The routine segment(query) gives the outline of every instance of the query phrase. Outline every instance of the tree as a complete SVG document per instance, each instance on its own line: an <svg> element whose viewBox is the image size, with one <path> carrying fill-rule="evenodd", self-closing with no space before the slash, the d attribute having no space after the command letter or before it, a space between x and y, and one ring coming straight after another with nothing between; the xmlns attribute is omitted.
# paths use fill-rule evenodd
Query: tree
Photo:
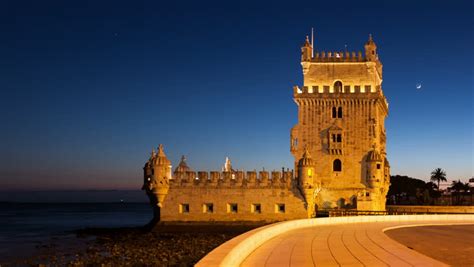
<svg viewBox="0 0 474 267"><path fill-rule="evenodd" d="M437 185L435 183L431 182L427 182L426 185L426 189L427 189L431 192L437 189Z"/></svg>
<svg viewBox="0 0 474 267"><path fill-rule="evenodd" d="M438 199L441 195L439 191L437 190L437 186L435 183L431 182L427 182L425 187L428 192L429 197L425 197L424 200L424 204L432 204L432 199Z"/></svg>
<svg viewBox="0 0 474 267"><path fill-rule="evenodd" d="M457 181L453 181L451 187L448 188L452 191L452 195L455 196L456 201L454 203L458 205L461 204L463 199L462 195L463 195L469 192L470 190L470 188L469 183L463 183L459 180Z"/></svg>
<svg viewBox="0 0 474 267"><path fill-rule="evenodd" d="M440 182L445 182L447 181L446 176L446 172L440 168L437 168L431 172L431 181L435 182L437 183L437 187L438 191L440 190L439 187Z"/></svg>
<svg viewBox="0 0 474 267"><path fill-rule="evenodd" d="M424 181L406 176L395 175L390 177L390 182L391 184L387 195L388 197L388 204L394 204L393 200L398 204L403 202L407 205L407 199L414 198L416 195L417 190L425 190L425 183ZM406 196L406 199L401 199L401 195Z"/></svg>

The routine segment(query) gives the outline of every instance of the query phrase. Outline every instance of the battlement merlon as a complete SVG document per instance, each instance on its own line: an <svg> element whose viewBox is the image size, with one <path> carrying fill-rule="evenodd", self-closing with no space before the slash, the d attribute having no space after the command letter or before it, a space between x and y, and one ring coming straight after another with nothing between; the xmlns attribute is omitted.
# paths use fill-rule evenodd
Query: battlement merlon
<svg viewBox="0 0 474 267"><path fill-rule="evenodd" d="M319 101L332 101L336 102L340 101L367 100L377 101L388 116L388 110L389 104L383 92L379 87L374 90L370 89L372 91L366 91L365 88L360 86L358 87L351 86L349 90L345 90L337 92L335 92L334 88L329 86L305 86L301 87L297 86L293 86L293 98L295 102L299 107L305 104L314 105Z"/></svg>
<svg viewBox="0 0 474 267"><path fill-rule="evenodd" d="M365 53L363 57L361 51L356 52L342 51L328 52L324 51L318 52L313 51L313 43L309 43L308 38L301 49L301 61L304 77L304 86L312 86L313 78L322 79L329 78L329 82L333 82L337 79L342 79L343 81L352 83L356 81L348 81L354 73L358 73L357 78L364 76L372 83L376 86L381 85L382 81L382 72L383 66L380 61L377 52L377 47L370 34L368 40L364 45Z"/></svg>
<svg viewBox="0 0 474 267"><path fill-rule="evenodd" d="M358 52L353 51L349 52L349 51L323 51L319 52L315 52L313 57L302 58L301 62L320 63L349 62L357 62L361 63L370 62L370 60L363 56L361 51L356 51Z"/></svg>
<svg viewBox="0 0 474 267"><path fill-rule="evenodd" d="M287 171L274 171L270 172L266 171L246 171L248 172L240 171L197 171L199 172L189 171L183 172L179 171L174 173L174 175L170 181L170 188L173 189L193 187L220 188L291 188L294 184L294 172L289 170Z"/></svg>
<svg viewBox="0 0 474 267"><path fill-rule="evenodd" d="M364 45L365 54L363 58L361 50L357 52L353 51L334 51L328 51L330 52L322 51L314 51L314 40L310 41L307 35L305 42L301 48L301 62L370 62L368 61L380 63L377 52L377 46L374 41L370 33L368 40Z"/></svg>

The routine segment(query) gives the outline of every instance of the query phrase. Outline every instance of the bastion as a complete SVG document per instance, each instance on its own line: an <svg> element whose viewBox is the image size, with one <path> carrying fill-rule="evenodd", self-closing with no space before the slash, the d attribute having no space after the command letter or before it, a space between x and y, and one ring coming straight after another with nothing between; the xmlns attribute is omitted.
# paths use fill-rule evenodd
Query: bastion
<svg viewBox="0 0 474 267"><path fill-rule="evenodd" d="M382 66L377 51L377 46L370 35L364 47L366 54L344 51L334 52L314 51L314 44L307 38L301 49L301 62L303 73L303 85L293 87L293 97L298 109L298 123L290 130L290 151L294 157L294 169L277 171L241 171L233 169L228 158L221 171L192 171L183 157L174 172L161 144L144 165L144 188L154 210L154 221L213 222L230 221L262 221L269 222L314 217L318 210L338 208L368 211L384 211L389 184L390 167L386 151L386 132L384 122L388 112L388 103L382 91Z"/></svg>

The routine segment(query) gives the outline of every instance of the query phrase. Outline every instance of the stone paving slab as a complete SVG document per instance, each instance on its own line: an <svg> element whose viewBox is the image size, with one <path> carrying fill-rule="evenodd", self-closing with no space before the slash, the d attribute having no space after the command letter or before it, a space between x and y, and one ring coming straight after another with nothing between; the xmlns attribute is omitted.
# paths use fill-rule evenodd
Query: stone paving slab
<svg viewBox="0 0 474 267"><path fill-rule="evenodd" d="M304 219L281 222L255 229L239 236L223 244L207 255L196 264L197 267L205 267L218 266L222 267L253 266L391 266L447 266L446 264L415 251L400 243L388 237L384 232L392 229L430 225L474 225L474 215L469 214L451 215L399 215L377 216L338 217L330 218Z"/></svg>
<svg viewBox="0 0 474 267"><path fill-rule="evenodd" d="M410 249L387 236L383 230L390 227L415 224L420 225L434 225L438 223L431 221L418 221L414 222L383 222L318 226L309 227L290 231L280 235L266 242L251 253L240 266L246 267L265 266L285 266L289 267L306 266L449 266L444 263ZM447 224L467 223L453 221Z"/></svg>
<svg viewBox="0 0 474 267"><path fill-rule="evenodd" d="M385 231L388 236L406 247L438 260L454 266L474 266L474 224L470 225L428 226L402 228Z"/></svg>

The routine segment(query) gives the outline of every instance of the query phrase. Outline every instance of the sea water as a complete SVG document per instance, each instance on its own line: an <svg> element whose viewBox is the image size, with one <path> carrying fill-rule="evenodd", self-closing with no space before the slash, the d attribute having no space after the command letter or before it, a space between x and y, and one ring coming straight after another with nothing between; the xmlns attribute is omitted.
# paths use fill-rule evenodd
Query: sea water
<svg viewBox="0 0 474 267"><path fill-rule="evenodd" d="M69 202L56 202L44 203L38 202L32 203L10 202L4 202L0 203L0 263L13 255L20 255L24 252L34 249L36 245L46 242L52 238L60 238L67 235L72 236L74 230L90 227L130 227L143 226L151 220L152 216L152 211L148 203L144 202L139 202L131 203L119 198L117 202L101 203L83 200L85 203Z"/></svg>

